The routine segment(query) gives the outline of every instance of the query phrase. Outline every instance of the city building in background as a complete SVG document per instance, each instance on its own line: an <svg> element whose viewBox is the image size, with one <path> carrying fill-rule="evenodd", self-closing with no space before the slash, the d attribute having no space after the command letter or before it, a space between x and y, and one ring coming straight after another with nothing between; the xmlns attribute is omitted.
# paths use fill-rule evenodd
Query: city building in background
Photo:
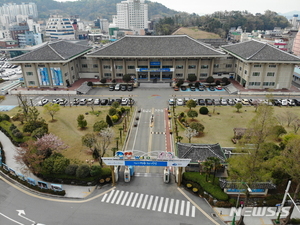
<svg viewBox="0 0 300 225"><path fill-rule="evenodd" d="M50 38L52 40L75 40L75 31L73 26L73 22L68 18L66 18L60 15L51 15L46 25L46 36Z"/></svg>

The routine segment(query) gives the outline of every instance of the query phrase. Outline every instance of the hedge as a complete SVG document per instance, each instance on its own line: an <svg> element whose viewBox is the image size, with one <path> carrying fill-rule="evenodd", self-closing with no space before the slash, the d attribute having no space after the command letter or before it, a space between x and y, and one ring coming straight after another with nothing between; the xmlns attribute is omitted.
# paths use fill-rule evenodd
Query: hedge
<svg viewBox="0 0 300 225"><path fill-rule="evenodd" d="M185 172L183 175L183 179L197 183L202 187L204 191L208 193L218 200L223 201L227 201L229 198L229 196L225 193L223 191L220 187L220 186L210 183L206 182L205 177L205 175L202 175L197 172Z"/></svg>

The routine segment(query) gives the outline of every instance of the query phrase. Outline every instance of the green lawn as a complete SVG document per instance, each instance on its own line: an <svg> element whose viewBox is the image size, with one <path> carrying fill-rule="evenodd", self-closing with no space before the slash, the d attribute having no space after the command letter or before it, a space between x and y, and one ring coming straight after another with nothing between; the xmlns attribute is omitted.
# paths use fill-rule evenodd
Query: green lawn
<svg viewBox="0 0 300 225"><path fill-rule="evenodd" d="M93 131L93 124L98 121L102 120L106 121L106 116L110 107L106 106L95 106L93 110L97 112L100 111L99 116L94 115L91 111L92 111L91 107L85 106L73 106L71 107L67 106L65 107L60 107L60 111L57 112L54 116L55 121L51 123L51 119L50 115L43 111L43 107L37 107L40 113L40 117L45 119L49 126L49 132L54 134L61 138L69 147L69 148L62 153L66 156L71 159L76 159L81 161L85 161L87 159L93 159L87 147L82 146L81 141L81 137L86 134ZM86 129L82 130L77 127L77 118L80 113L84 115L88 125ZM115 133L115 137L119 137L119 128L123 127L123 123L114 126L113 129ZM4 112L11 116L15 115L18 112L19 108L14 108L12 111ZM110 149L116 147L116 142L114 138L109 148ZM15 123L18 127L21 131L21 128L20 122L16 121ZM122 138L124 140L127 133L125 131ZM112 151L108 151L108 156L112 156ZM122 145L119 140L119 149L121 149ZM85 114L88 113L88 115Z"/></svg>
<svg viewBox="0 0 300 225"><path fill-rule="evenodd" d="M194 120L199 122L203 124L205 128L203 135L196 137L192 138L191 141L193 143L197 143L210 144L219 143L223 147L229 147L234 146L231 140L234 134L232 129L239 127L247 127L249 122L255 115L255 108L252 106L243 106L239 113L234 106L208 106L209 112L211 116L199 114ZM286 111L292 112L300 117L300 112L299 107L279 107L275 106L274 109L274 115L286 115ZM189 109L184 106L175 107L175 111L178 116L182 112L187 113ZM188 139L184 136L184 129L179 126L179 136L182 136L184 138L181 142L188 143ZM284 124L285 128L288 132L292 132L292 128ZM199 113L200 106L198 106L194 109ZM187 118L190 123L192 118Z"/></svg>

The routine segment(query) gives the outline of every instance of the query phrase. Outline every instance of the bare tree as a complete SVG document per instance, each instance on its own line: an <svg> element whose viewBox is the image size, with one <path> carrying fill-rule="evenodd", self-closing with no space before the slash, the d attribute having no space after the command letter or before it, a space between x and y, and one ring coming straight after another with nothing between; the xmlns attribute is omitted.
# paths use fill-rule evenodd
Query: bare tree
<svg viewBox="0 0 300 225"><path fill-rule="evenodd" d="M285 120L286 122L286 117L284 115L278 114L280 115L276 115L275 117L278 123L282 126L284 126Z"/></svg>
<svg viewBox="0 0 300 225"><path fill-rule="evenodd" d="M300 127L300 119L298 118L291 123L291 124L293 128L295 135L297 133Z"/></svg>
<svg viewBox="0 0 300 225"><path fill-rule="evenodd" d="M298 117L295 113L288 111L286 111L285 114L287 125L289 127L291 123L297 119L298 119Z"/></svg>
<svg viewBox="0 0 300 225"><path fill-rule="evenodd" d="M199 133L197 131L189 127L185 130L185 136L189 139L189 143L191 143L191 138L197 135Z"/></svg>

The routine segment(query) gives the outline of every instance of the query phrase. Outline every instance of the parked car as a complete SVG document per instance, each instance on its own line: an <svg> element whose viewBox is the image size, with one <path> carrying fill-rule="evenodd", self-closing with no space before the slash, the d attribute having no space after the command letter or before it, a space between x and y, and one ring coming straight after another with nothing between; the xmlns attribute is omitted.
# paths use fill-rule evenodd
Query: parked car
<svg viewBox="0 0 300 225"><path fill-rule="evenodd" d="M127 91L132 91L133 90L133 86L132 85L128 85L127 87Z"/></svg>
<svg viewBox="0 0 300 225"><path fill-rule="evenodd" d="M206 105L212 105L213 104L211 99L205 99Z"/></svg>
<svg viewBox="0 0 300 225"><path fill-rule="evenodd" d="M106 105L108 103L108 99L101 99L100 105L101 104L102 105Z"/></svg>
<svg viewBox="0 0 300 225"><path fill-rule="evenodd" d="M288 106L288 100L286 99L282 99L281 101L281 105L284 106Z"/></svg>
<svg viewBox="0 0 300 225"><path fill-rule="evenodd" d="M126 85L122 85L121 87L121 91L126 91L127 90L127 86Z"/></svg>
<svg viewBox="0 0 300 225"><path fill-rule="evenodd" d="M231 105L235 105L235 101L232 99L227 99L227 104L233 106Z"/></svg>
<svg viewBox="0 0 300 225"><path fill-rule="evenodd" d="M87 100L88 99L85 98L81 99L79 104L82 105L86 105L87 101Z"/></svg>
<svg viewBox="0 0 300 225"><path fill-rule="evenodd" d="M122 100L123 99L115 99L115 101L119 103L121 106Z"/></svg>
<svg viewBox="0 0 300 225"><path fill-rule="evenodd" d="M223 89L222 86L219 85L215 88L218 90L222 90Z"/></svg>
<svg viewBox="0 0 300 225"><path fill-rule="evenodd" d="M250 105L249 100L247 99L242 99L242 104L245 105Z"/></svg>
<svg viewBox="0 0 300 225"><path fill-rule="evenodd" d="M49 100L47 99L41 99L38 103L39 106L43 106L49 102Z"/></svg>
<svg viewBox="0 0 300 225"><path fill-rule="evenodd" d="M215 91L215 88L212 86L210 86L209 89L211 91Z"/></svg>
<svg viewBox="0 0 300 225"><path fill-rule="evenodd" d="M114 88L115 91L119 91L121 87L120 88L120 84L116 84Z"/></svg>
<svg viewBox="0 0 300 225"><path fill-rule="evenodd" d="M234 100L235 104L240 103L242 103L242 100L238 98L235 98Z"/></svg>
<svg viewBox="0 0 300 225"><path fill-rule="evenodd" d="M293 99L295 103L296 106L300 106L300 99Z"/></svg>
<svg viewBox="0 0 300 225"><path fill-rule="evenodd" d="M115 100L116 99L109 99L107 105L112 105Z"/></svg>
<svg viewBox="0 0 300 225"><path fill-rule="evenodd" d="M74 101L72 103L73 105L77 105L81 102L80 101L78 98L74 98Z"/></svg>
<svg viewBox="0 0 300 225"><path fill-rule="evenodd" d="M114 91L115 87L115 85L110 85L109 87L109 91Z"/></svg>
<svg viewBox="0 0 300 225"><path fill-rule="evenodd" d="M64 106L65 105L67 104L68 100L63 98L63 99L60 100L59 104Z"/></svg>
<svg viewBox="0 0 300 225"><path fill-rule="evenodd" d="M186 91L187 90L186 86L182 86L180 87L181 91Z"/></svg>
<svg viewBox="0 0 300 225"><path fill-rule="evenodd" d="M205 100L203 99L198 99L198 105L205 105Z"/></svg>
<svg viewBox="0 0 300 225"><path fill-rule="evenodd" d="M183 104L183 99L179 98L178 98L176 103L178 106L182 106Z"/></svg>
<svg viewBox="0 0 300 225"><path fill-rule="evenodd" d="M94 105L100 105L100 99L96 98L94 101Z"/></svg>
<svg viewBox="0 0 300 225"><path fill-rule="evenodd" d="M122 105L127 105L129 100L128 98L123 98L121 104Z"/></svg>
<svg viewBox="0 0 300 225"><path fill-rule="evenodd" d="M193 91L197 90L196 89L195 86L190 86L190 90Z"/></svg>
<svg viewBox="0 0 300 225"><path fill-rule="evenodd" d="M169 99L168 103L169 101L169 105L173 106L175 102L173 98L170 98L172 99Z"/></svg>
<svg viewBox="0 0 300 225"><path fill-rule="evenodd" d="M199 91L204 91L206 89L202 86L200 86L198 87Z"/></svg>
<svg viewBox="0 0 300 225"><path fill-rule="evenodd" d="M295 106L296 105L293 99L287 99L288 101L288 105L291 106Z"/></svg>
<svg viewBox="0 0 300 225"><path fill-rule="evenodd" d="M94 99L93 98L89 98L88 100L87 98L87 104L91 105L92 103L93 105Z"/></svg>
<svg viewBox="0 0 300 225"><path fill-rule="evenodd" d="M174 91L179 91L179 89L176 85L174 88Z"/></svg>
<svg viewBox="0 0 300 225"><path fill-rule="evenodd" d="M281 106L281 102L280 99L274 99L273 102L274 106Z"/></svg>
<svg viewBox="0 0 300 225"><path fill-rule="evenodd" d="M130 106L134 105L135 102L134 99L129 99L128 104Z"/></svg>
<svg viewBox="0 0 300 225"><path fill-rule="evenodd" d="M221 99L221 103L220 101L221 105L227 105L227 99Z"/></svg>
<svg viewBox="0 0 300 225"><path fill-rule="evenodd" d="M60 98L56 98L52 100L52 103L57 104L59 104L61 100Z"/></svg>
<svg viewBox="0 0 300 225"><path fill-rule="evenodd" d="M213 104L216 105L220 105L220 99L213 99Z"/></svg>

